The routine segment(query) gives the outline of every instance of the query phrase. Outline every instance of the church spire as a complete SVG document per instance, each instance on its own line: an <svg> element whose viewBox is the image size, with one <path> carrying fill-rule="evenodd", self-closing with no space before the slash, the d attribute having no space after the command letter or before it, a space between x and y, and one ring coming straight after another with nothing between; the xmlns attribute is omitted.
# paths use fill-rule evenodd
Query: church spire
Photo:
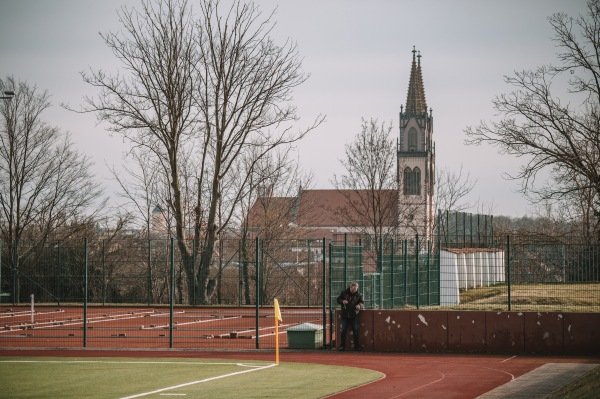
<svg viewBox="0 0 600 399"><path fill-rule="evenodd" d="M427 108L424 88L421 69L421 58L420 51L416 57L417 52L413 45L413 57L408 91L406 105L406 114L411 115L422 115L427 113Z"/></svg>

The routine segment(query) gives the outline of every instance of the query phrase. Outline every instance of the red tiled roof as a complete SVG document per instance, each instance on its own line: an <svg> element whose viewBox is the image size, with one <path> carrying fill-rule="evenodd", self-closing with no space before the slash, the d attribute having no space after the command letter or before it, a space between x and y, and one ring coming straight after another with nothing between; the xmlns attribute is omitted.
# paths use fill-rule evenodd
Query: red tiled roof
<svg viewBox="0 0 600 399"><path fill-rule="evenodd" d="M370 191L366 190L306 190L302 192L300 201L298 225L303 226L325 227L326 226L344 226L348 227L365 226L369 225L369 219L364 216L371 209ZM397 190L386 190L382 192L382 200L389 204L395 211L397 202ZM392 225L396 215L394 211L388 223Z"/></svg>
<svg viewBox="0 0 600 399"><path fill-rule="evenodd" d="M296 199L295 197L259 197L248 213L248 222L250 226L260 226L266 223L266 219L278 219L280 223L290 224L293 216L292 213L294 203Z"/></svg>
<svg viewBox="0 0 600 399"><path fill-rule="evenodd" d="M265 203L268 207L268 213L277 213L290 224L305 228L320 229L326 230L331 228L369 226L369 219L367 215L372 207L371 194L369 190L347 190L326 189L322 190L302 190L299 198L275 197L264 199L259 199L250 210L249 219L251 226L257 226L264 222L265 214ZM383 190L380 199L390 211L386 218L386 225L393 225L397 218L397 190Z"/></svg>

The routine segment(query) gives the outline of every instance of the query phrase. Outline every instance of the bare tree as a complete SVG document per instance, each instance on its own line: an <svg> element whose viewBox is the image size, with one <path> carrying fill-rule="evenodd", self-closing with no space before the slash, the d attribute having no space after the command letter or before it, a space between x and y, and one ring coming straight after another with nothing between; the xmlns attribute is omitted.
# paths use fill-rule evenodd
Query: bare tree
<svg viewBox="0 0 600 399"><path fill-rule="evenodd" d="M594 216L592 220L584 214L581 220L592 225L587 230L594 233L596 242L600 240L600 149L600 0L588 0L587 13L575 19L563 13L555 14L548 19L555 32L554 40L559 50L557 57L560 64L556 66L544 66L532 71L515 72L514 76L505 76L505 82L514 87L514 92L497 96L493 101L494 108L504 117L499 121L484 122L476 127L467 127L467 144L487 143L498 147L501 153L512 155L526 159L518 174L510 177L522 181L521 191L535 200L572 200L579 197L583 212L591 206ZM554 179L552 184L540 188L534 183L540 171L548 171ZM569 89L559 96L552 84L560 81L565 75Z"/></svg>
<svg viewBox="0 0 600 399"><path fill-rule="evenodd" d="M85 110L97 112L100 120L110 123L112 130L122 134L137 146L144 146L154 153L169 184L168 204L173 216L174 234L183 259L190 303L205 303L207 285L217 238L230 221L246 189L249 179L243 179L235 190L223 191L236 172L240 157L251 149L257 150L257 161L278 146L294 143L322 121L320 117L306 130L294 132L291 125L296 119L295 109L291 104L291 90L306 80L308 76L300 72L301 63L295 45L290 42L278 47L269 36L273 24L270 16L263 20L256 5L236 2L223 15L218 1L201 0L197 20L191 6L184 0L144 0L140 11L123 8L119 13L125 32L103 35L105 42L124 64L126 75L111 77L98 70L83 75L85 81L102 89L97 99L88 99Z"/></svg>
<svg viewBox="0 0 600 399"><path fill-rule="evenodd" d="M42 92L24 82L16 82L12 76L0 81L0 91L12 90L16 93L12 99L0 102L0 239L8 244L9 264L13 261L12 250L16 244L25 241L41 246L49 240L65 239L90 226L104 204L99 198L102 192L90 171L91 164L88 158L76 151L68 134L56 127L49 126L42 118L42 113L51 106L50 97L46 91Z"/></svg>
<svg viewBox="0 0 600 399"><path fill-rule="evenodd" d="M124 168L118 169L113 166L109 168L114 178L119 184L121 191L118 195L132 205L133 209L127 211L129 216L127 221L139 226L143 234L148 238L167 238L167 234L170 230L169 225L170 219L169 210L164 204L168 203L168 184L163 180L164 175L161 171L161 165L156 163L156 159L149 153L145 147L136 147L129 152L126 158L129 162Z"/></svg>
<svg viewBox="0 0 600 399"><path fill-rule="evenodd" d="M185 161L181 159L183 148L193 142L193 137L197 130L197 110L194 106L194 91L198 84L193 69L198 61L194 40L192 13L186 0L143 1L140 11L123 7L119 14L124 32L101 34L106 44L123 64L123 73L112 76L101 70L81 73L84 81L101 90L97 98L87 97L83 112L96 112L100 122L107 122L111 131L121 134L135 147L144 147L148 153L154 154L153 163L160 165L160 172L169 183L169 199L167 204L177 221L175 234L188 275L188 285L194 287L194 261L196 253L191 248L198 248L197 244L188 245L185 224L185 201L182 197L181 166Z"/></svg>
<svg viewBox="0 0 600 399"><path fill-rule="evenodd" d="M396 168L397 159L396 148L391 137L392 124L379 123L376 119L362 120L361 131L355 136L354 141L346 145L346 158L341 161L347 173L339 177L334 175L332 183L344 195L346 202L345 206L339 210L340 222L363 237L369 238L373 237L372 247L377 254L380 243L385 243L395 237L399 220L398 215Z"/></svg>
<svg viewBox="0 0 600 399"><path fill-rule="evenodd" d="M202 114L204 149L202 156L202 166L212 159L210 171L202 175L200 187L205 180L210 189L203 192L207 194L207 222L198 278L200 286L205 285L216 238L220 230L227 225L235 211L235 206L229 206L223 217L221 226L216 225L217 209L223 200L221 187L227 179L231 179L240 154L255 148L255 163L266 157L270 151L280 146L286 146L300 139L324 120L320 117L305 131L295 132L285 124L296 121L296 109L291 103L291 91L309 77L301 72L301 64L295 43L288 42L281 46L276 45L269 36L272 25L271 16L261 21L261 14L254 3L243 4L236 1L224 17L219 11L219 3L208 0L200 4L201 18L197 28L201 70L202 86L198 94L198 103ZM249 173L227 201L232 205L237 205L241 200L249 179Z"/></svg>
<svg viewBox="0 0 600 399"><path fill-rule="evenodd" d="M297 221L303 217L299 208L302 190L309 188L312 183L312 174L304 174L300 169L298 162L291 157L291 147L286 147L272 153L269 157L261 159L259 163L249 162L253 170L250 175L252 189L243 201L243 219L241 225L241 235L244 244L248 244L252 238L260 237L264 253L268 254L261 264L260 290L262 303L268 303L278 294L277 290L284 286L276 279L292 279L297 278L298 266L283 274L281 263L293 262L292 255L298 253L299 249L297 244L306 242L303 237L307 230L298 228ZM244 266L246 267L253 251L243 245L244 257ZM246 269L243 276L247 277ZM245 281L246 288L250 285Z"/></svg>
<svg viewBox="0 0 600 399"><path fill-rule="evenodd" d="M433 231L437 231L440 236L446 236L450 233L449 228L443 219L447 219L443 215L459 213L464 212L474 207L475 205L467 201L467 197L472 192L477 180L472 180L468 172L465 176L462 163L458 171L453 171L445 168L436 170L435 202L438 212L438 214L433 223Z"/></svg>
<svg viewBox="0 0 600 399"><path fill-rule="evenodd" d="M435 192L435 203L438 209L451 212L462 212L475 206L466 200L467 196L471 193L477 181L470 178L470 173L464 174L462 163L458 171L452 171L448 169L439 169L437 172Z"/></svg>

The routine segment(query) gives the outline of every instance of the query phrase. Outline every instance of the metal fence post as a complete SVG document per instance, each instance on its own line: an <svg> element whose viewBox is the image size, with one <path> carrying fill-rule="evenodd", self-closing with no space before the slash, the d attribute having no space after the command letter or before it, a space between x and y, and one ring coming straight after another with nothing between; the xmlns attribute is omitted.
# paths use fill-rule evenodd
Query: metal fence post
<svg viewBox="0 0 600 399"><path fill-rule="evenodd" d="M506 246L507 250L507 258L506 262L507 272L507 287L508 291L507 295L508 305L508 311L511 311L511 283L510 262L510 237L511 236L507 235L507 242Z"/></svg>
<svg viewBox="0 0 600 399"><path fill-rule="evenodd" d="M102 240L102 257L101 255L102 263L102 297L103 305L106 305L106 282L105 284L106 278L106 272L105 251L105 240Z"/></svg>
<svg viewBox="0 0 600 399"><path fill-rule="evenodd" d="M193 250L192 257L192 265L191 270L193 270L193 273L196 274L196 267L195 267L197 259L196 259L198 251L196 239L194 239L192 245ZM197 305L197 292L199 288L196 287L197 282L197 278L192 278L192 285L191 289L194 294L192 296L192 303L194 306Z"/></svg>
<svg viewBox="0 0 600 399"><path fill-rule="evenodd" d="M217 302L220 306L222 303L222 282L223 264L223 260L224 240L222 239L220 240L219 241L219 248L218 261L219 267L217 276L215 276L217 293Z"/></svg>
<svg viewBox="0 0 600 399"><path fill-rule="evenodd" d="M408 258L407 254L408 248L408 242L406 238L403 243L403 261L404 273L403 280L404 290L404 305L406 306L408 303L408 285L407 287L408 279Z"/></svg>
<svg viewBox="0 0 600 399"><path fill-rule="evenodd" d="M238 240L238 305L240 308L242 304L243 290L243 286L244 282L243 277L243 267L242 262L246 262L242 259L242 239ZM244 244L244 248L246 247Z"/></svg>
<svg viewBox="0 0 600 399"><path fill-rule="evenodd" d="M565 244L562 244L562 256L561 260L562 272L562 277L563 283L566 283L566 257Z"/></svg>
<svg viewBox="0 0 600 399"><path fill-rule="evenodd" d="M473 215L471 214L469 214L470 232L470 247L473 248Z"/></svg>
<svg viewBox="0 0 600 399"><path fill-rule="evenodd" d="M83 347L87 347L87 319L88 297L88 240L86 237L84 240L84 302L83 329L84 327L83 334Z"/></svg>
<svg viewBox="0 0 600 399"><path fill-rule="evenodd" d="M347 233L344 233L344 286L348 286L348 254L347 237Z"/></svg>
<svg viewBox="0 0 600 399"><path fill-rule="evenodd" d="M170 242L170 260L169 258L170 266L170 296L169 301L170 305L169 316L169 348L173 348L173 319L174 311L175 289L175 279L174 256L174 239L175 238L171 237Z"/></svg>
<svg viewBox="0 0 600 399"><path fill-rule="evenodd" d="M60 306L62 294L61 292L62 290L62 286L61 282L62 278L61 252L60 240L57 243L57 275L56 290L58 302L58 306Z"/></svg>
<svg viewBox="0 0 600 399"><path fill-rule="evenodd" d="M259 327L260 298L260 272L259 274L260 265L259 238L257 237L255 241L255 258L256 262L255 279L256 283L255 292L256 297L255 314L255 322L256 342L256 346L255 344L256 349L259 349L259 338L260 334Z"/></svg>
<svg viewBox="0 0 600 399"><path fill-rule="evenodd" d="M395 284L394 267L394 257L395 259L394 253L395 249L394 245L394 241L392 238L391 243L391 249L390 266L391 292L391 309L395 309L395 295L394 288Z"/></svg>
<svg viewBox="0 0 600 399"><path fill-rule="evenodd" d="M441 238L438 234L437 240L437 244L436 259L435 258L436 266L437 283L436 290L437 288L436 299L437 297L436 305L440 305L441 303Z"/></svg>
<svg viewBox="0 0 600 399"><path fill-rule="evenodd" d="M311 282L310 284L311 278L311 252L310 245L311 241L309 238L307 241L307 306L310 307L310 294Z"/></svg>
<svg viewBox="0 0 600 399"><path fill-rule="evenodd" d="M419 236L420 235L416 234L415 239L415 254L416 276L416 308L419 309L420 303L420 278L419 273L420 275L419 253Z"/></svg>
<svg viewBox="0 0 600 399"><path fill-rule="evenodd" d="M12 295L13 299L13 305L16 305L20 295L19 296L19 292L18 285L19 287L18 278L18 256L17 252L18 248L18 242L16 239L13 245L14 249L13 254L13 266L12 270L13 280L13 291Z"/></svg>
<svg viewBox="0 0 600 399"><path fill-rule="evenodd" d="M481 237L480 220L480 214L477 214L477 239L478 247L481 247Z"/></svg>
<svg viewBox="0 0 600 399"><path fill-rule="evenodd" d="M352 280L355 281L359 282L360 286L365 286L364 266L363 257L363 250L362 239L359 239L359 244L358 254L359 262L358 260L359 269L358 267L359 272L359 276L355 279ZM348 281L345 286L348 287L349 283ZM352 258L356 259L356 255Z"/></svg>
<svg viewBox="0 0 600 399"><path fill-rule="evenodd" d="M466 247L466 213L464 212L462 213L463 217L463 247Z"/></svg>
<svg viewBox="0 0 600 399"><path fill-rule="evenodd" d="M147 300L148 306L150 306L152 301L152 279L151 258L151 241L149 238L147 241L147 262L148 266L147 283Z"/></svg>
<svg viewBox="0 0 600 399"><path fill-rule="evenodd" d="M329 293L329 303L330 325L330 334L329 339L330 345L333 345L333 318L334 320L333 311L333 300L332 295L333 297L332 286L332 274L333 270L332 261L332 251L333 245L330 241L329 248L329 275L328 279ZM323 245L325 246L325 242Z"/></svg>
<svg viewBox="0 0 600 399"><path fill-rule="evenodd" d="M326 278L325 280L326 274L326 246L325 237L323 237L322 242L322 302L322 311L323 323L322 323L324 330L323 332L324 336L323 335L324 342L323 349L327 349L327 338L325 333L326 329L327 322L326 305L326 293L327 295L326 286ZM331 339L328 343L331 344Z"/></svg>
<svg viewBox="0 0 600 399"><path fill-rule="evenodd" d="M383 240L381 239L379 240L378 257L378 261L379 277L378 281L379 285L379 308L383 310Z"/></svg>
<svg viewBox="0 0 600 399"><path fill-rule="evenodd" d="M448 241L450 233L449 216L449 211L446 211L446 228L444 232L445 233L444 238L445 236L445 244L447 248L448 246Z"/></svg>
<svg viewBox="0 0 600 399"><path fill-rule="evenodd" d="M426 280L427 288L426 293L427 297L427 301L426 305L431 305L431 290L430 273L430 269L431 247L431 241L427 239L427 245L426 266Z"/></svg>

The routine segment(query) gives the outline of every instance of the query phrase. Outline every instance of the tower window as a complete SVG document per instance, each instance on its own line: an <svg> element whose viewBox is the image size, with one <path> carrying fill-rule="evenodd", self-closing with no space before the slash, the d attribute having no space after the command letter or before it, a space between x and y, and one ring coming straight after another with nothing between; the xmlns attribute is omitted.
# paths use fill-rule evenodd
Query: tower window
<svg viewBox="0 0 600 399"><path fill-rule="evenodd" d="M409 130L408 137L408 151L417 151L417 133L416 129L412 128Z"/></svg>
<svg viewBox="0 0 600 399"><path fill-rule="evenodd" d="M417 166L413 169L406 167L403 174L403 189L404 195L421 195L421 174L420 170Z"/></svg>

